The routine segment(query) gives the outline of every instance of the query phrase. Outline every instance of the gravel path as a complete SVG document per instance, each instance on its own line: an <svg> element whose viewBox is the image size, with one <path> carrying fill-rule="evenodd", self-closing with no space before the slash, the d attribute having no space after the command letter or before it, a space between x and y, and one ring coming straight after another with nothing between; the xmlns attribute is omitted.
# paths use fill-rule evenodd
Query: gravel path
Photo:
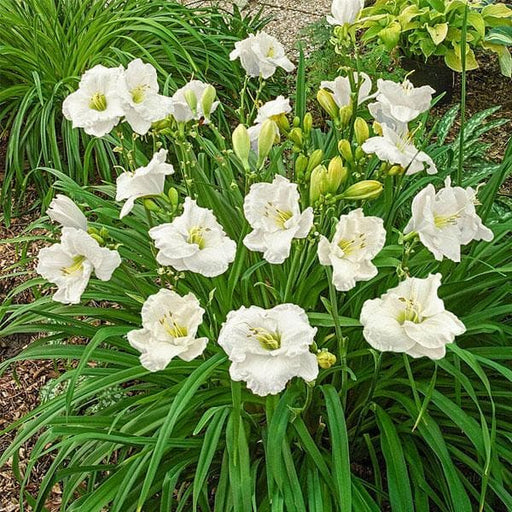
<svg viewBox="0 0 512 512"><path fill-rule="evenodd" d="M296 54L296 44L299 40L301 30L311 24L320 20L329 14L332 0L318 0L314 1L306 0L238 0L234 1L218 0L183 0L184 5L195 6L216 6L229 10L234 3L251 12L262 9L264 15L268 16L273 19L266 27L265 31L275 36L284 45L288 52ZM308 42L304 41L305 47Z"/></svg>

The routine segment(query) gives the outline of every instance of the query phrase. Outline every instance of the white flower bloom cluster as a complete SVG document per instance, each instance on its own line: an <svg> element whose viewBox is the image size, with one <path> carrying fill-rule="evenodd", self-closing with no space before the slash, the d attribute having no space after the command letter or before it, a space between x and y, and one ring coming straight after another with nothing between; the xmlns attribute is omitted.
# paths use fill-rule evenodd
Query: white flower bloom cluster
<svg viewBox="0 0 512 512"><path fill-rule="evenodd" d="M83 128L86 133L98 137L106 135L124 118L136 134L145 135L151 127L152 123L163 119L172 114L178 122L186 122L194 119L198 120L204 117L206 122L219 103L214 101L215 91L213 87L198 80L193 80L177 91L172 98L160 95L156 70L150 63L143 63L141 59L135 59L126 67L108 68L102 65L97 65L84 73L80 81L78 90L69 95L63 102L63 113L67 120L71 120L74 128ZM205 112L205 105L209 105L209 110Z"/></svg>
<svg viewBox="0 0 512 512"><path fill-rule="evenodd" d="M272 76L279 66L288 72L294 71L295 67L291 61L286 57L283 45L274 37L264 32L259 32L255 35L251 34L244 40L235 43L235 48L230 54L230 60L240 59L241 64L249 77L259 77L266 79Z"/></svg>
<svg viewBox="0 0 512 512"><path fill-rule="evenodd" d="M378 79L377 90L376 102L368 106L370 112L382 127L382 135L370 138L362 145L362 149L368 154L376 154L380 160L387 162L392 165L399 165L405 169L408 176L422 171L426 168L428 174L437 174L437 169L431 157L424 152L417 149L414 145L407 124L430 107L432 95L435 91L430 86L415 87L406 79L401 85L389 80Z"/></svg>
<svg viewBox="0 0 512 512"><path fill-rule="evenodd" d="M53 300L66 304L78 304L93 272L97 278L103 281L109 281L116 268L120 265L121 259L117 251L100 246L97 240L87 233L87 221L85 216L72 200L62 195L58 195L50 204L48 214L51 219L60 223L63 228L60 242L39 251L36 272L50 282L57 285L57 292L53 295Z"/></svg>
<svg viewBox="0 0 512 512"><path fill-rule="evenodd" d="M436 260L442 260L444 256L456 262L460 262L461 254L461 246L465 245L474 240L482 240L489 241L493 239L493 232L483 224L475 209L476 199L476 191L472 188L452 187L449 176L445 182L445 187L436 192L431 183L415 196L412 205L412 217L404 230L404 234L417 233L422 243L434 256Z"/></svg>

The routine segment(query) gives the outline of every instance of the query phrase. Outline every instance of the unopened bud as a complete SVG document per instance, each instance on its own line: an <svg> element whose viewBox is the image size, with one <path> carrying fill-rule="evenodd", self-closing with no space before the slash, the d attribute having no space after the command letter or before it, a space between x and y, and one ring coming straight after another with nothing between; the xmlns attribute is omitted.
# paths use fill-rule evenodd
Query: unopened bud
<svg viewBox="0 0 512 512"><path fill-rule="evenodd" d="M373 130L376 135L381 136L383 135L383 132L382 127L380 123L376 121L374 121L372 126Z"/></svg>
<svg viewBox="0 0 512 512"><path fill-rule="evenodd" d="M239 124L235 129L232 134L232 138L233 150L235 154L240 160L243 164L244 168L248 168L248 162L250 151L251 146L250 137L247 128L243 124Z"/></svg>
<svg viewBox="0 0 512 512"><path fill-rule="evenodd" d="M145 208L147 210L156 212L160 210L160 208L153 200L149 199L144 199L143 203Z"/></svg>
<svg viewBox="0 0 512 512"><path fill-rule="evenodd" d="M322 165L319 165L312 171L310 181L310 204L314 204L320 197L320 196L325 195L328 191L329 186L328 181L328 171L326 167Z"/></svg>
<svg viewBox="0 0 512 512"><path fill-rule="evenodd" d="M309 158L309 162L307 168L307 172L311 172L314 169L319 165L320 165L323 159L323 151L320 149L316 149L318 150L313 151Z"/></svg>
<svg viewBox="0 0 512 512"><path fill-rule="evenodd" d="M400 175L404 174L405 173L405 169L402 166L398 165L394 165L388 170L387 174L391 176Z"/></svg>
<svg viewBox="0 0 512 512"><path fill-rule="evenodd" d="M217 94L215 89L212 85L208 85L203 93L201 100L201 106L203 114L206 119L209 119L214 101L215 101L216 95Z"/></svg>
<svg viewBox="0 0 512 512"><path fill-rule="evenodd" d="M106 227L102 227L99 232L100 238L101 236L104 240L105 239L109 237L109 232L107 228Z"/></svg>
<svg viewBox="0 0 512 512"><path fill-rule="evenodd" d="M311 132L313 121L312 114L308 112L308 113L305 114L303 122L303 126L305 135L308 136Z"/></svg>
<svg viewBox="0 0 512 512"><path fill-rule="evenodd" d="M336 362L336 356L328 351L327 349L322 349L316 354L318 365L323 369L328 369L333 366Z"/></svg>
<svg viewBox="0 0 512 512"><path fill-rule="evenodd" d="M383 186L381 182L374 180L365 180L354 184L347 188L343 194L342 193L342 198L346 200L370 200L375 199L380 196L383 190Z"/></svg>
<svg viewBox="0 0 512 512"><path fill-rule="evenodd" d="M370 133L369 131L369 127L366 121L360 117L357 117L354 123L354 131L356 139L358 145L362 145L369 137Z"/></svg>
<svg viewBox="0 0 512 512"><path fill-rule="evenodd" d="M351 146L349 141L345 139L343 139L338 142L338 150L339 152L342 156L344 160L348 162L352 162L353 160L353 156Z"/></svg>
<svg viewBox="0 0 512 512"><path fill-rule="evenodd" d="M171 187L168 192L168 195L172 210L173 211L177 210L179 199L179 195L177 189L173 187Z"/></svg>
<svg viewBox="0 0 512 512"><path fill-rule="evenodd" d="M156 132L160 132L171 127L171 119L167 117L161 120L153 122L151 128L152 130Z"/></svg>
<svg viewBox="0 0 512 512"><path fill-rule="evenodd" d="M343 162L340 156L337 156L330 160L328 167L329 192L336 193L341 184L345 182L348 176L348 172L347 168L343 166Z"/></svg>
<svg viewBox="0 0 512 512"><path fill-rule="evenodd" d="M303 136L302 131L299 127L295 127L289 132L288 136L290 140L300 147L303 145Z"/></svg>
<svg viewBox="0 0 512 512"><path fill-rule="evenodd" d="M290 129L290 125L288 120L285 114L281 114L277 116L273 116L273 119L276 123L279 129L282 133L288 133Z"/></svg>
<svg viewBox="0 0 512 512"><path fill-rule="evenodd" d="M197 97L195 93L191 90L189 89L187 90L186 90L184 94L187 104L195 115L197 108Z"/></svg>
<svg viewBox="0 0 512 512"><path fill-rule="evenodd" d="M333 94L325 89L320 89L317 94L317 100L324 111L334 120L339 120L339 108L334 99Z"/></svg>
<svg viewBox="0 0 512 512"><path fill-rule="evenodd" d="M258 138L258 167L261 167L265 159L269 154L275 142L276 136L276 126L274 121L267 119L262 125Z"/></svg>
<svg viewBox="0 0 512 512"><path fill-rule="evenodd" d="M100 235L93 233L89 235L93 238L96 242L97 241L100 246L104 246L105 245L105 241L104 240Z"/></svg>
<svg viewBox="0 0 512 512"><path fill-rule="evenodd" d="M295 174L297 178L301 178L304 174L307 168L309 160L304 154L299 154L295 162Z"/></svg>
<svg viewBox="0 0 512 512"><path fill-rule="evenodd" d="M293 120L293 127L299 127L300 125L300 118L297 116L295 116Z"/></svg>
<svg viewBox="0 0 512 512"><path fill-rule="evenodd" d="M352 104L349 104L344 106L339 109L339 118L341 126L341 127L345 127L349 124L353 114L353 109Z"/></svg>

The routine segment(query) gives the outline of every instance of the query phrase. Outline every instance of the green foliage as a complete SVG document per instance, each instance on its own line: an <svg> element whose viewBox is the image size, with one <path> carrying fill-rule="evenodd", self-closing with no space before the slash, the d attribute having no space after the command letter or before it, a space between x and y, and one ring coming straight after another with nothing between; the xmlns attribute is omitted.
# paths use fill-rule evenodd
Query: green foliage
<svg viewBox="0 0 512 512"><path fill-rule="evenodd" d="M23 492L38 458L50 453L54 458L33 501L34 510L44 510L45 497L56 482L62 483L62 510L73 512L130 511L306 512L369 511L455 511L512 509L512 480L510 434L512 304L510 236L512 221L493 206L500 186L512 170L512 145L500 166L470 166L478 152L464 159L463 186L486 182L479 192L479 212L495 233L492 242L475 242L465 248L461 264L434 261L427 249L405 243L400 235L410 215L410 201L417 191L430 183L437 186L457 169L458 140L446 145L445 139L457 115L452 110L427 134L421 121L414 135L439 165L439 175L385 175L384 193L377 199L360 203L366 214L382 216L388 228L387 245L375 260L379 275L344 294L335 292L328 273L317 261L315 233L294 243L290 257L281 265L271 265L246 249L241 241L249 229L243 215L243 198L250 184L282 174L299 182L303 207L308 203L308 177L294 174L299 153L310 163L318 154L325 164L338 155L337 141L346 138L357 156L343 189L361 180L382 178L377 158L359 155L352 122L325 131L296 122L302 146L287 136L272 149L269 161L258 169L252 154L248 173L227 144L229 132L218 133L217 124L187 127L184 139L171 131L152 135L170 151L177 172L166 186L197 198L201 206L212 209L229 236L239 244L235 260L224 275L210 279L189 272L177 273L157 265L147 230L152 225L169 221L175 214L166 195L155 197L151 212L138 203L131 214L121 219L113 185L81 186L60 171L46 170L59 179L55 186L86 209L90 227L109 231L104 239L117 246L124 262L109 282L91 280L80 305L64 306L53 301L43 280L34 277L13 291L0 309L0 336L24 332L44 333L25 352L0 367L3 372L17 359L43 359L75 361L56 380L62 390L6 430L20 429L13 443L0 458L0 464L16 455L27 439L38 436L29 465L21 476ZM245 304L269 307L289 301L306 309L310 323L318 328L316 344L342 357L330 369L322 369L315 384L294 379L279 396L258 397L229 378L228 362L216 339L228 312ZM450 346L446 358L436 362L426 358L413 360L391 353L377 353L365 342L358 319L363 303L396 285L404 271L419 277L439 271L443 276L441 295L447 307L462 319L468 331ZM211 339L204 355L188 363L175 358L164 371L152 373L139 366L138 354L126 341L128 331L139 328L141 303L162 287L171 286L182 295L192 290L208 313L198 335ZM315 231L330 234L333 220L354 207L340 198L315 204ZM468 121L461 147L470 151L481 136L485 112ZM146 163L149 150L141 139L128 139L126 149L138 165ZM305 77L303 61L299 65L296 112L304 120ZM11 299L28 288L36 297L31 304L17 304ZM58 235L44 217L30 228L47 227L50 240ZM46 239L28 232L17 244ZM123 396L111 402L104 397L118 394L122 388Z"/></svg>
<svg viewBox="0 0 512 512"><path fill-rule="evenodd" d="M467 8L467 41L465 63L467 70L479 68L475 52L476 48L497 52L503 74L510 77L512 73L512 60L507 47L512 44L510 29L512 25L512 11L505 3L493 3L488 5L462 0L400 0L396 1L378 0L372 5L363 10L355 27L365 29L361 39L366 42L376 42L388 51L396 49L408 57L429 59L444 59L446 66L460 73L463 67L462 57L462 31L464 23L464 14Z"/></svg>
<svg viewBox="0 0 512 512"><path fill-rule="evenodd" d="M153 64L166 79L161 85L165 93L171 92L193 77L206 80L218 85L220 95L228 108L241 87L244 78L238 67L229 61L228 55L235 41L262 27L265 21L258 16L242 16L238 10L231 16L209 9L189 9L174 1L162 0L114 0L107 2L99 0L7 0L0 2L0 126L7 139L6 172L2 187L2 202L5 208L4 215L9 221L11 202L22 195L28 183L33 183L41 197L48 193L51 176L42 167L60 169L79 183L95 182L99 179L112 181L112 165L117 162L110 140L92 138L72 128L71 123L63 119L61 111L63 99L76 88L80 75L96 64L125 64L137 56Z"/></svg>

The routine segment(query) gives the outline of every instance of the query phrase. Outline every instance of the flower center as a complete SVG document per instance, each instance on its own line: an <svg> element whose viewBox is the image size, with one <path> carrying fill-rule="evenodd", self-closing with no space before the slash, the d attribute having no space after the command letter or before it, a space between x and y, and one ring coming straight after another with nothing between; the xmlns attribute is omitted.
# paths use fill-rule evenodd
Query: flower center
<svg viewBox="0 0 512 512"><path fill-rule="evenodd" d="M188 231L189 235L187 241L190 244L197 244L200 250L204 249L206 242L203 235L206 230L206 228L198 226L194 226Z"/></svg>
<svg viewBox="0 0 512 512"><path fill-rule="evenodd" d="M269 58L274 58L276 53L275 48L272 46L270 46L267 51L266 57Z"/></svg>
<svg viewBox="0 0 512 512"><path fill-rule="evenodd" d="M277 332L272 332L260 327L255 327L249 329L251 333L256 339L260 344L263 349L268 350L275 350L281 348L281 335Z"/></svg>
<svg viewBox="0 0 512 512"><path fill-rule="evenodd" d="M293 215L291 211L287 210L283 210L274 205L272 202L268 202L266 206L264 215L268 217L272 217L277 226L281 229L285 229L285 224Z"/></svg>
<svg viewBox="0 0 512 512"><path fill-rule="evenodd" d="M450 215L435 215L434 218L434 223L437 228L441 229L449 225L453 225L457 223L457 221L460 217L461 216L457 213Z"/></svg>
<svg viewBox="0 0 512 512"><path fill-rule="evenodd" d="M405 308L398 314L397 320L400 324L404 324L407 321L409 321L417 324L422 322L423 318L421 314L419 305L414 301L412 299L408 299L404 297L400 297L399 300L404 304Z"/></svg>
<svg viewBox="0 0 512 512"><path fill-rule="evenodd" d="M63 267L61 270L64 275L70 275L83 270L83 264L85 260L85 256L82 256L78 255L80 256L75 256L71 265L67 267Z"/></svg>
<svg viewBox="0 0 512 512"><path fill-rule="evenodd" d="M107 108L107 102L106 98L104 94L100 92L96 92L91 98L89 105L89 108L100 112L105 111Z"/></svg>
<svg viewBox="0 0 512 512"><path fill-rule="evenodd" d="M143 102L145 98L146 94L145 92L148 86L144 85L140 85L131 90L132 99L135 104L139 104Z"/></svg>
<svg viewBox="0 0 512 512"><path fill-rule="evenodd" d="M173 318L171 313L166 313L159 321L169 335L174 338L182 338L188 336L188 331L187 327L178 324Z"/></svg>
<svg viewBox="0 0 512 512"><path fill-rule="evenodd" d="M362 249L366 248L366 237L364 233L360 233L357 238L350 240L340 240L338 243L339 248L343 251L346 256L347 256L356 251Z"/></svg>

